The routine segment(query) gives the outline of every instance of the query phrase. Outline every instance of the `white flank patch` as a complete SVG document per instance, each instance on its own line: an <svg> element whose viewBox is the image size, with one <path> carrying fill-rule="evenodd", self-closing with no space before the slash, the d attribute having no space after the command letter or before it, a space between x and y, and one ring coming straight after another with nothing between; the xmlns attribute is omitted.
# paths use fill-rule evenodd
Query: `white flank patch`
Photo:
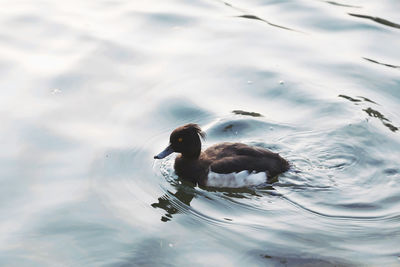
<svg viewBox="0 0 400 267"><path fill-rule="evenodd" d="M258 185L267 182L267 176L265 172L260 172L256 173L254 172L250 173L250 172L246 170L239 172L235 173L223 174L213 172L210 170L208 175L207 186L214 187L237 188Z"/></svg>

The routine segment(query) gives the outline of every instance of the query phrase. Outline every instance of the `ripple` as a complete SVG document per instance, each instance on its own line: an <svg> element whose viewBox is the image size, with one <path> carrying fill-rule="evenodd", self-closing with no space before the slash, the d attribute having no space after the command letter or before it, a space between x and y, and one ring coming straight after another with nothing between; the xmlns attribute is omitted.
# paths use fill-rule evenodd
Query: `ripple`
<svg viewBox="0 0 400 267"><path fill-rule="evenodd" d="M348 13L348 15L365 19L368 19L383 25L391 27L400 29L400 24L394 23L388 20L377 17L375 17L367 15L358 14L352 13Z"/></svg>
<svg viewBox="0 0 400 267"><path fill-rule="evenodd" d="M279 28L286 30L292 31L299 32L299 31L286 27L276 24L270 22L266 20L261 18L254 15L250 15L246 14L247 15L240 15L236 17L243 18L254 20L258 20L263 22L271 26Z"/></svg>
<svg viewBox="0 0 400 267"><path fill-rule="evenodd" d="M387 168L389 169L385 169L384 172L386 174L391 175L395 175L400 173L400 170L395 168Z"/></svg>
<svg viewBox="0 0 400 267"><path fill-rule="evenodd" d="M326 267L333 266L331 267L338 266L346 267L349 266L354 266L354 264L337 259L333 258L326 258L328 259L322 258L323 259L310 257L309 258L305 255L289 255L291 256L285 255L271 255L264 253L260 252L259 256L264 259L263 263L269 266L306 266L313 267L322 266Z"/></svg>
<svg viewBox="0 0 400 267"><path fill-rule="evenodd" d="M282 29L297 32L301 32L294 29L280 25L273 23L270 22L264 19L252 14L249 14L243 9L235 6L230 3L222 1L224 4L224 5L236 10L242 13L244 13L243 15L239 15L235 17L249 19L254 20L258 20L267 24L274 27Z"/></svg>
<svg viewBox="0 0 400 267"><path fill-rule="evenodd" d="M197 105L188 99L180 97L171 98L165 99L157 106L157 110L154 111L154 117L157 117L157 114L164 114L160 119L164 121L169 122L174 121L176 124L176 126L190 122L197 122L202 121L210 117L211 117L211 113ZM167 130L167 131L171 131L171 129Z"/></svg>
<svg viewBox="0 0 400 267"><path fill-rule="evenodd" d="M390 131L395 132L399 130L399 128L392 124L391 120L387 119L385 115L380 112L374 107L375 108L369 107L362 109L362 110L367 113L369 117L376 118L380 120L384 126L390 130ZM348 100L354 103L356 104L354 105L363 104L364 102L371 103L377 105L379 105L374 101L373 101L368 98L360 96L356 98L344 95L337 96ZM361 99L356 99L359 98Z"/></svg>
<svg viewBox="0 0 400 267"><path fill-rule="evenodd" d="M260 119L243 117L243 118L228 117L226 118L220 119L206 126L205 128L207 132L207 138L210 140L215 140L228 141L232 139L242 139L251 137L254 144L256 139L265 139L268 135L268 139L274 139L283 135L293 129L291 126L277 123L270 122L266 120L261 117ZM262 146L263 146L263 141L256 144ZM269 144L264 143L264 147L269 147Z"/></svg>
<svg viewBox="0 0 400 267"><path fill-rule="evenodd" d="M290 203L302 210L326 218L354 221L379 221L386 222L398 216L394 208L387 202L398 203L397 199L379 200L380 192L386 192L390 196L396 194L393 189L389 190L391 181L382 176L381 168L386 165L391 164L390 160L377 157L375 145L365 146L364 143L371 138L377 143L385 137L383 136L377 137L376 133L372 134L363 122L350 126L346 126L328 131L296 133L286 137L282 140L286 145L292 148L287 156L291 160L294 169L279 177L279 182L274 184L274 188ZM292 144L304 144L293 150ZM361 100L355 102L360 104Z"/></svg>
<svg viewBox="0 0 400 267"><path fill-rule="evenodd" d="M376 110L370 107L367 108L362 110L365 111L368 115L368 116L379 119L385 127L387 127L390 131L395 132L399 130L399 128L393 125L390 120L386 118L383 114Z"/></svg>
<svg viewBox="0 0 400 267"><path fill-rule="evenodd" d="M362 58L370 62L380 65L386 66L392 68L396 68L394 69L400 68L400 66L389 64L380 62L369 58L364 57Z"/></svg>
<svg viewBox="0 0 400 267"><path fill-rule="evenodd" d="M264 116L259 113L255 112L251 112L240 110L234 110L231 112L237 115L249 116L254 117L261 117Z"/></svg>
<svg viewBox="0 0 400 267"><path fill-rule="evenodd" d="M362 8L362 6L357 6L353 5L343 4L338 2L332 1L323 1L325 2L332 5L344 7L357 8Z"/></svg>
<svg viewBox="0 0 400 267"><path fill-rule="evenodd" d="M371 210L379 211L379 207L373 204L367 203L356 203L342 204L340 205L337 203L330 205L334 209L323 211L319 211L320 207L316 209L311 208L306 205L302 204L297 200L285 195L282 197L287 200L287 201L300 209L323 218L333 219L337 220L354 221L380 221L385 222L392 219L396 218L400 215L389 213L385 214L373 215L371 214ZM365 215L349 215L349 213L355 213L353 209L357 208L357 213L361 212L359 207L364 208L363 211ZM343 211L338 213L339 207L344 207L352 211L347 212L348 214L343 213Z"/></svg>

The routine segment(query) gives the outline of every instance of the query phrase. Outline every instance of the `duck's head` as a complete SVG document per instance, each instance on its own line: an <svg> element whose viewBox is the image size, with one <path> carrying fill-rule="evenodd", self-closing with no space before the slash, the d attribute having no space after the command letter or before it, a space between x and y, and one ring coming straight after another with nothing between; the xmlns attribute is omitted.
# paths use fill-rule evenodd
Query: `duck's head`
<svg viewBox="0 0 400 267"><path fill-rule="evenodd" d="M200 137L205 138L205 134L197 124L187 124L177 128L171 133L170 138L170 142L166 149L165 149L160 153L153 158L156 159L160 159L164 158L174 152L181 153L183 158L199 158L201 151L201 142Z"/></svg>

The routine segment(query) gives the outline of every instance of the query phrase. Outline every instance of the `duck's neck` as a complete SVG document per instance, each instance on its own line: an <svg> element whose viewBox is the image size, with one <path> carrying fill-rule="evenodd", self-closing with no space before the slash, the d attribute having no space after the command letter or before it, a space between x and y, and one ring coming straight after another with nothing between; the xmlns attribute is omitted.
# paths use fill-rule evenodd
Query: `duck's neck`
<svg viewBox="0 0 400 267"><path fill-rule="evenodd" d="M199 135L196 133L195 133L191 143L187 146L181 151L180 151L182 155L182 158L197 160L200 156L201 152L201 141Z"/></svg>
<svg viewBox="0 0 400 267"><path fill-rule="evenodd" d="M189 159L197 160L200 156L201 152L201 145L200 147L195 149L195 150L186 151L182 153L182 158Z"/></svg>

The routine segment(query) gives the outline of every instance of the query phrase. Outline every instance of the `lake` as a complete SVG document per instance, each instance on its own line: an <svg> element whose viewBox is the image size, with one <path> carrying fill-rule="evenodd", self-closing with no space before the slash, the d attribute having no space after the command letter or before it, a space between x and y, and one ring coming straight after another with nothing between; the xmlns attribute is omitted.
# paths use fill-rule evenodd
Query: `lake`
<svg viewBox="0 0 400 267"><path fill-rule="evenodd" d="M299 0L252 0L132 1L120 0L80 1L3 1L0 31L0 116L1 120L0 181L0 266L336 266L400 266L400 2L395 0L349 1ZM184 183L173 171L174 154L160 161L152 158L168 144L170 131L185 123L198 123L207 134L204 148L220 142L241 142L270 149L288 160L292 167L273 182L245 188L203 188Z"/></svg>

